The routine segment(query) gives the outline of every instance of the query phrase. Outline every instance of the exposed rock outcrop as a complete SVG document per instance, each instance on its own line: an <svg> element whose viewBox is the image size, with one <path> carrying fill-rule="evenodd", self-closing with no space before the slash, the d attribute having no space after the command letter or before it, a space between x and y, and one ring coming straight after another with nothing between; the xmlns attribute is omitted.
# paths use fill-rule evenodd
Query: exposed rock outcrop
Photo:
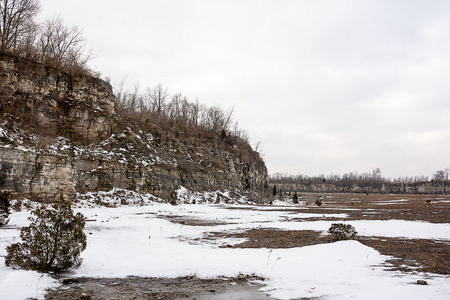
<svg viewBox="0 0 450 300"><path fill-rule="evenodd" d="M56 69L20 58L4 55L0 56L0 106L3 111L34 120L33 125L54 133L60 133L79 140L92 141L109 137L112 131L114 111L114 98L111 85L102 80L87 76L76 76L58 72Z"/></svg>
<svg viewBox="0 0 450 300"><path fill-rule="evenodd" d="M23 59L2 55L0 61L0 110L1 114L0 139L0 162L1 174L5 179L0 189L10 191L13 195L33 198L40 201L51 201L61 196L72 198L77 192L104 191L114 187L132 190L141 193L149 193L168 199L173 191L182 186L195 190L214 190L223 189L247 191L255 194L267 184L267 170L259 154L251 149L249 145L236 145L229 138L185 130L173 131L161 128L149 121L144 124L131 120L124 120L114 110L114 96L110 85L102 80L87 76L73 76L61 73L54 69Z"/></svg>
<svg viewBox="0 0 450 300"><path fill-rule="evenodd" d="M357 183L343 183L339 184L331 183L271 183L271 185L276 185L278 189L281 189L285 192L306 192L329 193L367 193L374 194L372 193L381 194L432 194L441 195L450 193L450 183L446 182L433 182L415 182L411 183L393 182L379 182Z"/></svg>

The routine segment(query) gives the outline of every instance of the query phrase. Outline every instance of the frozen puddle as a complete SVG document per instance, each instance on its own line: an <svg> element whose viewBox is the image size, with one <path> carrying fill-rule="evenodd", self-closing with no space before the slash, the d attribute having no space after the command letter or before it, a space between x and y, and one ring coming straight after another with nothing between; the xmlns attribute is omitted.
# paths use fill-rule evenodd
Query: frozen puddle
<svg viewBox="0 0 450 300"><path fill-rule="evenodd" d="M228 290L213 294L209 294L201 295L194 299L203 300L241 300L239 299L245 300L249 299L254 300L266 300L277 299L271 297L266 293L260 291L260 285L253 286L249 285L244 286L240 285L238 286L231 286Z"/></svg>

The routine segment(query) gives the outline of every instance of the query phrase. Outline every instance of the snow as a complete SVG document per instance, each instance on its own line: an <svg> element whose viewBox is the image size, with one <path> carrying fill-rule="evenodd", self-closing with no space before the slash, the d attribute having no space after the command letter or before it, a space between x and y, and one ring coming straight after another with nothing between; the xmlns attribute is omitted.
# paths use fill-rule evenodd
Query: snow
<svg viewBox="0 0 450 300"><path fill-rule="evenodd" d="M129 145L129 149L125 148L118 148L117 140L128 137L126 133L131 133L131 129L127 128L125 132L118 135L114 134L100 143L83 146L73 144L70 140L64 137L60 136L53 138L49 138L34 134L26 133L19 125L23 122L19 120L11 120L0 123L0 137L4 140L0 143L0 147L19 150L25 152L36 152L42 154L47 154L65 157L68 155L80 158L85 158L94 157L106 161L117 161L123 164L129 164L130 160L139 165L146 167L155 163L164 164L168 163L156 155L157 153L155 147L152 147L153 136L148 134L143 137L138 135L135 136L144 143L153 154L148 153L144 157L133 151L133 147ZM142 140L146 138L149 140Z"/></svg>
<svg viewBox="0 0 450 300"><path fill-rule="evenodd" d="M183 205L173 206L152 201L151 197L134 201L141 206L130 206L124 205L113 208L99 207L85 203L76 209L88 218L85 230L88 240L87 249L82 253L83 265L65 275L69 277L123 277L127 276L174 277L192 275L204 278L223 276L237 276L241 273L258 275L266 278L262 290L274 298L281 299L315 298L326 299L450 299L450 279L436 274L403 273L386 270L389 257L381 255L375 250L356 241L347 241L288 249L249 249L219 248L218 245L240 243L241 239L222 238L218 240L201 239L213 232L233 232L256 228L272 228L290 230L301 230L310 229L325 232L333 221L310 221L307 211L296 214L286 211L274 211L255 209L251 206L197 205ZM15 270L4 266L5 247L11 243L19 241L19 228L28 224L26 211L12 213L9 226L0 228L0 299L24 299L28 297L44 298L45 289L57 286L58 282L49 276L30 271ZM388 221L351 221L345 222L354 226L360 235L387 237L425 238L449 241L450 224L434 224L422 222L392 220ZM170 222L166 217L175 217L218 222L216 226L191 226ZM425 278L429 282L426 286L415 285L416 280ZM304 218L303 222L288 221L293 218ZM180 189L179 194L188 194L186 190Z"/></svg>
<svg viewBox="0 0 450 300"><path fill-rule="evenodd" d="M410 201L407 199L401 199L399 200L394 200L379 202L374 202L375 205L389 205L401 203L408 202Z"/></svg>
<svg viewBox="0 0 450 300"><path fill-rule="evenodd" d="M43 299L45 294L45 288L57 287L59 284L57 280L53 279L48 275L43 275L37 272L20 270L14 270L5 266L4 261L4 257L6 254L6 245L20 241L18 228L28 223L27 218L30 213L22 211L23 212L12 213L9 225L0 227L0 299L25 299L29 297L38 297L38 299Z"/></svg>
<svg viewBox="0 0 450 300"><path fill-rule="evenodd" d="M24 299L32 297L38 297L38 299L44 299L45 292L41 287L51 288L59 285L57 280L53 279L49 276L40 274L36 272L19 270L9 270L6 272L2 269L0 269L0 293L1 299ZM4 260L2 257L0 264L4 265Z"/></svg>

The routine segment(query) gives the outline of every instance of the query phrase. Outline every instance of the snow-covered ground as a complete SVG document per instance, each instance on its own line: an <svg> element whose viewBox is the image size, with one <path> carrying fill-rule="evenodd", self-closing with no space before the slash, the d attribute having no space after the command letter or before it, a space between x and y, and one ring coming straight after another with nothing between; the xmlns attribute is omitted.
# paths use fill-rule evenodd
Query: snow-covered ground
<svg viewBox="0 0 450 300"><path fill-rule="evenodd" d="M85 229L88 239L88 245L82 256L84 260L81 267L70 272L66 277L124 277L130 275L156 277L175 277L189 275L201 277L236 276L241 273L258 275L266 278L262 290L274 298L283 299L305 298L338 299L450 299L450 278L434 274L407 274L385 270L387 257L356 241L347 241L288 249L250 249L218 248L222 244L236 244L242 240L227 238L219 240L199 239L212 232L235 232L253 228L270 228L296 230L314 230L327 231L332 221L308 221L308 212L298 213L257 209L228 209L224 206L208 205L170 205L153 202L144 206L121 206L114 208L85 206L75 209L81 212L89 219ZM14 270L4 266L5 247L11 243L19 241L19 229L27 224L28 211L13 212L9 225L0 229L0 299L24 299L31 297L44 298L45 290L60 284L49 276L30 271ZM450 241L450 224L437 224L394 220L390 221L350 221L360 235L375 236L440 239ZM191 226L171 222L161 216L204 220L217 226ZM425 279L429 283L425 286L415 285L417 279ZM345 221L346 213L338 215ZM297 222L289 222L291 218L296 218ZM298 218L303 218L305 222L298 222Z"/></svg>

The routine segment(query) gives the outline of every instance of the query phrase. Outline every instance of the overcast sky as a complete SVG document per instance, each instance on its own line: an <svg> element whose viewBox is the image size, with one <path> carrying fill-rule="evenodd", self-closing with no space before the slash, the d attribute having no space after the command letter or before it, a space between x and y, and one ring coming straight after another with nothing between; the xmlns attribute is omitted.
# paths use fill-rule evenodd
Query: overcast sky
<svg viewBox="0 0 450 300"><path fill-rule="evenodd" d="M142 88L162 83L173 93L181 92L193 101L198 98L201 103L220 106L224 109L235 107L234 120L239 122L239 127L248 131L253 146L260 141L270 175L276 172L311 175L370 171L379 167L384 177L425 175L430 176L436 171L450 166L450 0L388 0L382 1L340 0L162 0L158 1L146 0L41 0L41 17L60 15L67 25L77 25L83 29L89 46L96 55L90 66L117 85L125 76L129 87L138 82Z"/></svg>

